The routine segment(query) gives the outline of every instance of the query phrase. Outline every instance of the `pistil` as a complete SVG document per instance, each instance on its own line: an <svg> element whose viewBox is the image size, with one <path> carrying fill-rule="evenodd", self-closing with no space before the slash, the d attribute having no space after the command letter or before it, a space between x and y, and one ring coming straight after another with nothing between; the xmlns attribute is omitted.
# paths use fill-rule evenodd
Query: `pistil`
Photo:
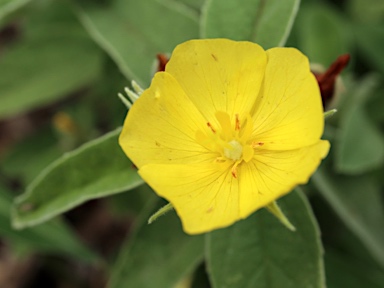
<svg viewBox="0 0 384 288"><path fill-rule="evenodd" d="M245 116L244 122L241 122L239 114L235 114L235 119L231 119L228 113L219 111L215 114L219 127L215 127L208 121L207 125L212 132L208 132L196 131L196 140L202 145L212 151L219 154L216 159L215 163L229 165L225 167L231 167L231 173L234 178L238 178L238 167L243 161L247 163L253 159L254 155L254 149L263 145L265 143L257 141L249 142L253 128L252 121L250 115Z"/></svg>

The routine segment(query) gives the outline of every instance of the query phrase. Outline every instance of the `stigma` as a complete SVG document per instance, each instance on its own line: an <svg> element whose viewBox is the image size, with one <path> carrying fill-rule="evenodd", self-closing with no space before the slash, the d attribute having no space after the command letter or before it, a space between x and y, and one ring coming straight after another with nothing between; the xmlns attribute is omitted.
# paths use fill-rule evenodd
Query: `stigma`
<svg viewBox="0 0 384 288"><path fill-rule="evenodd" d="M228 143L228 147L224 147L223 152L224 156L229 159L236 161L242 159L243 149L243 145L236 140L233 140Z"/></svg>
<svg viewBox="0 0 384 288"><path fill-rule="evenodd" d="M217 121L215 126L210 122L206 123L209 130L205 132L198 130L196 134L196 141L217 155L215 162L221 166L229 168L233 177L238 179L238 167L247 163L253 159L255 151L253 150L257 149L265 143L256 140L251 137L253 126L252 120L250 115L247 115L244 119L240 118L239 114L234 114L232 118L227 112L217 111L215 115Z"/></svg>

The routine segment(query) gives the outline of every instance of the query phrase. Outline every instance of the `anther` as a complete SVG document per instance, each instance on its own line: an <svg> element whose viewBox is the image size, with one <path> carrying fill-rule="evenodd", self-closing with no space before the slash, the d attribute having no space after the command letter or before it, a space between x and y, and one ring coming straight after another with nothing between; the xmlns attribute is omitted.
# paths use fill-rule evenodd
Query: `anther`
<svg viewBox="0 0 384 288"><path fill-rule="evenodd" d="M234 178L237 179L238 175L237 174L237 168L239 164L240 164L242 160L238 160L240 161L236 161L234 165L232 166L231 173Z"/></svg>
<svg viewBox="0 0 384 288"><path fill-rule="evenodd" d="M253 142L252 142L251 146L252 148L256 148L264 145L264 143L263 142L259 142L255 141Z"/></svg>
<svg viewBox="0 0 384 288"><path fill-rule="evenodd" d="M216 163L223 163L227 161L226 158L222 157L217 157L215 160Z"/></svg>
<svg viewBox="0 0 384 288"><path fill-rule="evenodd" d="M235 123L235 130L239 131L240 129L240 123L239 114L235 114L236 121L235 119L236 122Z"/></svg>
<svg viewBox="0 0 384 288"><path fill-rule="evenodd" d="M210 128L213 133L216 133L216 131L213 127L210 122L207 122L207 126Z"/></svg>
<svg viewBox="0 0 384 288"><path fill-rule="evenodd" d="M233 166L231 170L231 173L234 178L237 179L237 167L235 166Z"/></svg>

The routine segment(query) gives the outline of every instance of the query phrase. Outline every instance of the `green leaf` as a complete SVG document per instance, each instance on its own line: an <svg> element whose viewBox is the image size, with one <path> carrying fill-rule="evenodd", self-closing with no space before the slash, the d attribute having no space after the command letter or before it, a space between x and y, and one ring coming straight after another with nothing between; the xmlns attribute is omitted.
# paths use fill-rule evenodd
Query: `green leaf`
<svg viewBox="0 0 384 288"><path fill-rule="evenodd" d="M0 69L7 72L2 74L0 81L0 118L2 118L47 104L65 96L77 89L81 88L95 80L100 72L102 56L101 51L90 39L65 5L56 2L54 6L41 5L30 13L25 14L25 18L20 28L22 32L16 42L3 52L0 61Z"/></svg>
<svg viewBox="0 0 384 288"><path fill-rule="evenodd" d="M341 114L340 125L340 132L338 136L336 144L337 152L335 159L335 163L338 170L343 173L354 174L360 174L368 170L371 170L384 164L384 138L380 130L378 129L365 111L365 102L370 97L377 85L377 78L373 77L369 77L357 83L349 90L354 91L348 94L348 103L344 103L344 110Z"/></svg>
<svg viewBox="0 0 384 288"><path fill-rule="evenodd" d="M154 0L141 1L133 0L113 0L101 5L98 1L76 1L77 13L81 21L90 34L99 45L112 57L119 67L122 72L127 78L136 80L143 87L149 86L151 76L151 71L155 61L156 54L161 53L170 53L176 45L189 39L198 38L198 21L195 12L190 9L182 9L177 5L170 5Z"/></svg>
<svg viewBox="0 0 384 288"><path fill-rule="evenodd" d="M363 109L357 107L343 120L345 121L340 132L339 150L336 159L338 160L337 164L337 168L344 173L355 174L361 173L381 166L384 162L384 138L381 132L367 116Z"/></svg>
<svg viewBox="0 0 384 288"><path fill-rule="evenodd" d="M347 9L350 12L351 16L360 22L364 22L368 23L368 22L377 24L384 19L384 2L381 0L351 0L347 2L346 1Z"/></svg>
<svg viewBox="0 0 384 288"><path fill-rule="evenodd" d="M151 207L155 204L155 200L158 199L156 194L147 184L143 184L131 190L130 193L121 193L109 196L106 200L109 205L111 211L117 215L124 215L133 218L137 218L141 214L143 209L149 205ZM153 203L153 205L150 204Z"/></svg>
<svg viewBox="0 0 384 288"><path fill-rule="evenodd" d="M381 87L378 89L374 91L372 96L368 101L367 105L366 110L371 119L376 123L374 124L379 124L383 125L384 123L384 113L382 113L382 107L384 107L384 96L383 98L384 92L384 87L382 84Z"/></svg>
<svg viewBox="0 0 384 288"><path fill-rule="evenodd" d="M286 216L282 211L278 205L276 201L274 201L272 202L266 206L265 207L268 211L274 215L281 223L283 225L288 229L292 231L295 231L296 229L289 220Z"/></svg>
<svg viewBox="0 0 384 288"><path fill-rule="evenodd" d="M196 270L193 276L192 282L189 287L190 288L211 288L206 269L204 264L201 264Z"/></svg>
<svg viewBox="0 0 384 288"><path fill-rule="evenodd" d="M382 228L384 221L384 210L380 193L380 187L368 176L360 176L348 177L332 173L331 166L326 159L316 173L312 176L312 180L321 194L326 200L349 229L363 242L374 259L384 267L384 231Z"/></svg>
<svg viewBox="0 0 384 288"><path fill-rule="evenodd" d="M175 0L181 2L190 7L196 10L200 10L203 5L205 2L205 0ZM164 1L166 0L162 0Z"/></svg>
<svg viewBox="0 0 384 288"><path fill-rule="evenodd" d="M45 221L78 205L88 200L103 197L132 189L143 183L142 179L138 175L135 168L122 151L118 144L118 137L121 130L120 128L95 140L89 142L77 149L64 155L41 172L41 174L30 184L25 193L16 199L13 214L13 223L14 227L21 228L38 224Z"/></svg>
<svg viewBox="0 0 384 288"><path fill-rule="evenodd" d="M235 40L247 40L256 42L266 49L277 46L283 46L289 34L299 6L300 0L286 0L282 1L276 0L230 0L226 1L218 0L207 0L203 11L201 27L201 34L203 38L227 38Z"/></svg>
<svg viewBox="0 0 384 288"><path fill-rule="evenodd" d="M141 288L164 287L172 287L186 276L190 274L203 259L204 236L190 236L185 234L182 230L180 221L176 214L172 212L162 217L157 221L149 225L146 222L149 217L155 210L152 209L143 213L132 240L130 238L123 247L117 263L113 269L111 279L108 287L113 288L139 287ZM161 207L160 204L157 209Z"/></svg>
<svg viewBox="0 0 384 288"><path fill-rule="evenodd" d="M334 252L327 252L325 256L326 271L327 279L327 288L338 288L342 287L355 288L367 287L372 288L384 288L384 276L383 272L370 266L366 266L365 263L360 262L353 258L347 257Z"/></svg>
<svg viewBox="0 0 384 288"><path fill-rule="evenodd" d="M359 287L372 287L368 284L379 283L376 281L369 281L367 278L371 280L378 279L384 280L384 275L381 267L368 251L365 245L342 221L333 210L331 206L323 200L318 198L322 195L313 195L311 203L312 203L319 223L322 234L322 238L325 244L325 266L327 283L327 287L337 288L344 287L352 288L361 283L364 278L368 280L366 285L356 286ZM308 192L314 192L315 187L312 185L307 185ZM353 280L356 284L352 284Z"/></svg>
<svg viewBox="0 0 384 288"><path fill-rule="evenodd" d="M246 287L275 288L296 288L325 287L322 257L322 249L318 227L304 195L299 191L290 193L279 201L279 205L298 230L295 232L289 231L271 215L265 210L261 210L247 218L227 228L215 231L207 235L207 250L208 270L210 274L213 287L228 288L242 288Z"/></svg>
<svg viewBox="0 0 384 288"><path fill-rule="evenodd" d="M64 254L83 261L92 262L98 259L98 257L80 242L69 227L57 219L36 227L31 228L20 231L15 230L11 227L10 218L10 212L12 203L12 199L6 189L0 186L0 236L7 240L14 248L18 248L18 250L38 251L46 253Z"/></svg>
<svg viewBox="0 0 384 288"><path fill-rule="evenodd" d="M189 17L193 15L197 20L199 17L200 11L205 1L206 0L156 0L161 3L165 6L169 6L168 7L173 10L178 10L181 14L185 14Z"/></svg>
<svg viewBox="0 0 384 288"><path fill-rule="evenodd" d="M57 145L57 141L52 132L48 127L42 128L33 135L28 137L24 140L16 145L14 145L1 161L0 166L2 170L7 176L21 180L23 184L30 183L38 174L38 173L50 163L61 155L60 150Z"/></svg>
<svg viewBox="0 0 384 288"><path fill-rule="evenodd" d="M1 0L0 3L0 22L7 16L12 13L16 11L28 3L32 1L30 0Z"/></svg>
<svg viewBox="0 0 384 288"><path fill-rule="evenodd" d="M352 26L354 32L357 45L363 53L364 59L371 64L374 68L378 69L382 73L384 73L384 56L382 52L382 48L384 44L384 23L372 24L365 24L357 23Z"/></svg>
<svg viewBox="0 0 384 288"><path fill-rule="evenodd" d="M313 3L302 6L298 15L294 28L297 33L298 44L304 54L308 56L311 62L328 66L339 56L350 51L349 44L350 34L349 36L350 27L345 24L343 18L338 14L336 10L327 5L323 2L319 3Z"/></svg>

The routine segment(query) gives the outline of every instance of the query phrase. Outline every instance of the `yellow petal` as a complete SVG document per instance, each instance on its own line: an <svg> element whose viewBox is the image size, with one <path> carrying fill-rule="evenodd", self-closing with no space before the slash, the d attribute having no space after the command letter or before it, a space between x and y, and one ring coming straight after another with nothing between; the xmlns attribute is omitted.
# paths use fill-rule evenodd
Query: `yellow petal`
<svg viewBox="0 0 384 288"><path fill-rule="evenodd" d="M220 170L212 163L207 164L181 165L167 165L151 164L143 166L138 172L146 182L161 196L171 202L182 221L184 231L190 234L196 234L227 226L239 219L238 194L238 182L232 175L229 169Z"/></svg>
<svg viewBox="0 0 384 288"><path fill-rule="evenodd" d="M253 160L245 165L239 166L238 174L239 182L239 197L240 217L245 218L256 210L267 205L290 191L296 186L307 182L309 178L317 168L320 163L321 159L327 155L329 148L329 141L320 140L316 144L299 149L287 151L276 151L258 150Z"/></svg>
<svg viewBox="0 0 384 288"><path fill-rule="evenodd" d="M137 167L150 163L161 163L174 164L187 162L191 163L207 161L211 161L215 156L202 146L196 142L196 131L206 129L206 121L198 111L194 105L185 94L176 81L170 74L164 72L156 74L149 89L145 90L129 111L120 137L119 142L124 151Z"/></svg>
<svg viewBox="0 0 384 288"><path fill-rule="evenodd" d="M262 81L266 63L266 56L265 52L259 45L249 42L237 42L224 39L212 39L208 40L191 40L177 46L174 51L166 67L166 71L174 76L191 100L208 121L217 124L215 116L216 111L220 111L227 112L232 118L237 113L240 115L247 115L252 107L259 91Z"/></svg>
<svg viewBox="0 0 384 288"><path fill-rule="evenodd" d="M319 141L317 144L297 150L287 151L265 151L261 154L255 156L254 160L248 163L242 163L238 168L238 178L233 177L229 167L220 168L212 163L206 163L187 165L173 165L149 164L142 167L139 172L143 179L161 196L171 202L182 221L184 230L190 234L197 234L228 226L237 221L248 216L258 209L266 206L271 202L289 192L298 184L306 183L319 164L321 159L326 156L329 148L329 141Z"/></svg>
<svg viewBox="0 0 384 288"><path fill-rule="evenodd" d="M254 107L253 116L254 126L253 137L257 137L255 140L264 142L263 148L273 150L288 150L300 148L316 143L320 138L323 132L323 127L324 123L321 97L316 79L310 71L308 60L302 53L295 49L291 48L274 48L267 51L268 60L265 72L264 83Z"/></svg>

